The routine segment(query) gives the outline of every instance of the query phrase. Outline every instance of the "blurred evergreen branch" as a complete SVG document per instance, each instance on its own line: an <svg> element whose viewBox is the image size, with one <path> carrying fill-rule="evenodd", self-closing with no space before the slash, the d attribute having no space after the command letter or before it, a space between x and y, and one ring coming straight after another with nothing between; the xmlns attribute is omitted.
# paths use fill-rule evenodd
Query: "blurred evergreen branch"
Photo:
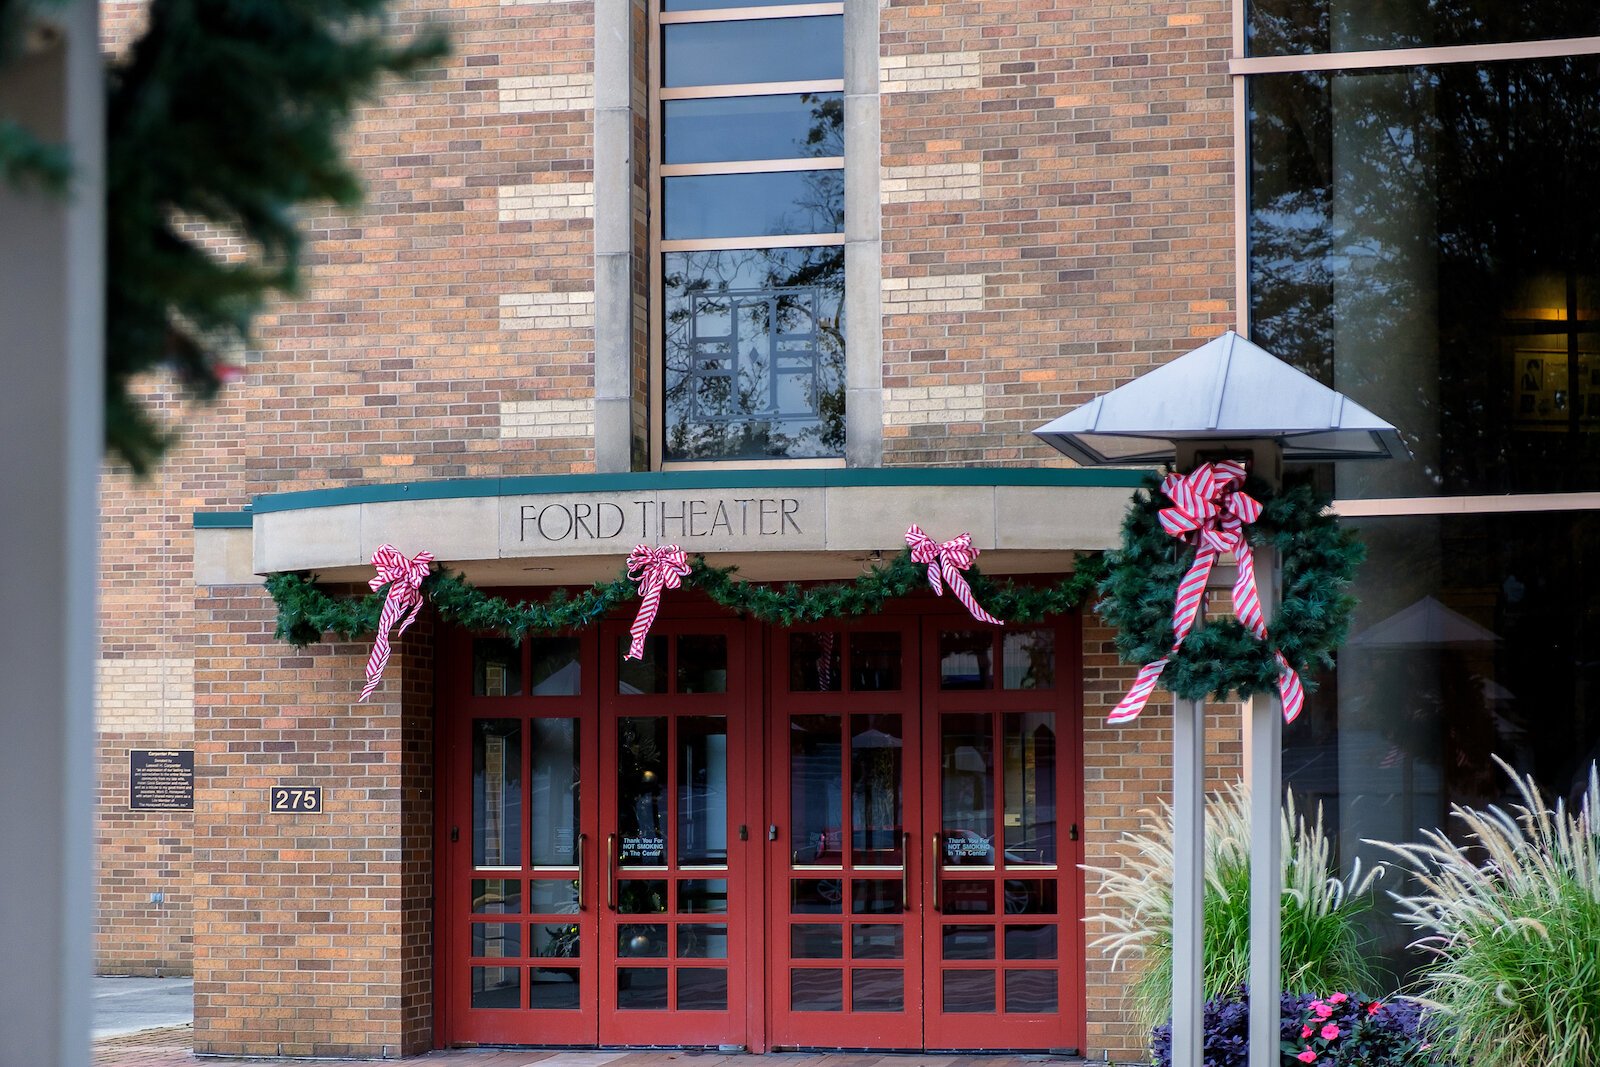
<svg viewBox="0 0 1600 1067"><path fill-rule="evenodd" d="M362 198L359 180L344 158L338 139L355 108L373 95L385 74L415 74L448 51L443 32L425 29L398 41L384 19L387 0L150 0L147 30L109 71L107 122L106 448L141 475L159 460L173 436L129 389L132 378L159 368L170 368L188 395L209 400L221 387L222 354L249 345L252 321L271 297L298 291L302 240L297 210L314 203L350 208ZM41 141L14 121L0 117L0 180L15 187L33 185L55 195L70 195L70 161L62 147ZM62 0L0 0L0 66L17 58L46 24L37 16ZM205 246L207 235L227 243L228 255Z"/></svg>

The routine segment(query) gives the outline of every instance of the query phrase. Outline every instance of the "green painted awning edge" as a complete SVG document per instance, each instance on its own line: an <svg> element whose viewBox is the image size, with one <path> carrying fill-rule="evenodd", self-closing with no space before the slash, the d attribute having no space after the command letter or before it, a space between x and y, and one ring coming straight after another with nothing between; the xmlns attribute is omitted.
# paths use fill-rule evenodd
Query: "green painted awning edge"
<svg viewBox="0 0 1600 1067"><path fill-rule="evenodd" d="M1146 476L1143 469L987 467L895 467L887 468L771 469L710 470L502 477L371 484L260 495L253 499L253 515L370 503L535 495L648 491L857 487L1023 486L1074 488L1137 488ZM196 513L195 527L249 527L250 513Z"/></svg>

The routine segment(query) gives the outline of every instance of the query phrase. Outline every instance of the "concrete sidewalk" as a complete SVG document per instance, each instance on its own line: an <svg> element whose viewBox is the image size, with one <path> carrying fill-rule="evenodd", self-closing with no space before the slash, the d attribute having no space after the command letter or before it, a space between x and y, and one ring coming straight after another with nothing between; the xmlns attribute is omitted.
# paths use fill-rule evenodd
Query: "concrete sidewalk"
<svg viewBox="0 0 1600 1067"><path fill-rule="evenodd" d="M189 1025L193 1019L193 981L189 978L97 977L93 979L94 1014L93 1037L96 1041L150 1030Z"/></svg>
<svg viewBox="0 0 1600 1067"><path fill-rule="evenodd" d="M421 1067L1018 1067L1022 1063L1057 1064L1072 1062L1041 1055L985 1055L850 1053L775 1053L757 1056L700 1051L580 1051L482 1048L433 1052L410 1061ZM96 977L95 981L94 1067L194 1067L198 1063L220 1067L274 1062L255 1058L197 1058L192 1054L193 981L181 978L164 979ZM318 1067L365 1067L372 1060L317 1060Z"/></svg>
<svg viewBox="0 0 1600 1067"><path fill-rule="evenodd" d="M1016 1067L1023 1062L1052 1062L1045 1056L976 1056L937 1054L821 1053L775 1053L756 1056L695 1051L599 1051L523 1050L485 1048L434 1052L407 1061L421 1067ZM208 1058L198 1061L191 1052L192 1031L188 1026L116 1038L96 1044L95 1067L222 1067L275 1062L256 1059ZM374 1060L316 1060L317 1067L368 1067Z"/></svg>

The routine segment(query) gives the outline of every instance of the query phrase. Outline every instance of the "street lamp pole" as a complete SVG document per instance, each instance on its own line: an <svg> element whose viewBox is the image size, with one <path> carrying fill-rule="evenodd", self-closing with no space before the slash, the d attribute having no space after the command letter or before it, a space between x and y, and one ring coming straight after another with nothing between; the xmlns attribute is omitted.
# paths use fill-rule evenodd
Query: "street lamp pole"
<svg viewBox="0 0 1600 1067"><path fill-rule="evenodd" d="M1279 828L1281 820L1283 706L1277 689L1255 693L1249 700L1244 735L1245 776L1250 788L1250 922L1248 1062L1253 1067L1273 1067L1281 1062L1279 1046L1280 1039L1282 844ZM1275 619L1282 592L1281 560L1277 547L1269 543L1254 548L1257 585L1264 618ZM1258 442L1253 449L1253 473L1275 493L1281 488L1282 448L1274 442Z"/></svg>
<svg viewBox="0 0 1600 1067"><path fill-rule="evenodd" d="M1250 457L1252 473L1274 491L1281 487L1284 461L1321 462L1407 458L1409 454L1397 428L1354 401L1307 376L1230 330L1196 349L1035 429L1035 435L1085 466L1146 466L1172 462L1187 472L1204 458ZM1282 708L1278 693L1261 693L1251 698L1244 727L1251 824L1249 1064L1253 1067L1278 1067L1279 1023L1281 870ZM1173 1067L1200 1067L1203 1056L1203 984L1204 727L1202 702L1177 699L1174 706L1173 893ZM1280 563L1275 545L1263 545L1254 552L1257 585L1269 631L1281 597Z"/></svg>
<svg viewBox="0 0 1600 1067"><path fill-rule="evenodd" d="M1173 812L1172 969L1172 1067L1202 1067L1204 1039L1203 1010L1204 798L1204 701L1174 698L1173 743Z"/></svg>

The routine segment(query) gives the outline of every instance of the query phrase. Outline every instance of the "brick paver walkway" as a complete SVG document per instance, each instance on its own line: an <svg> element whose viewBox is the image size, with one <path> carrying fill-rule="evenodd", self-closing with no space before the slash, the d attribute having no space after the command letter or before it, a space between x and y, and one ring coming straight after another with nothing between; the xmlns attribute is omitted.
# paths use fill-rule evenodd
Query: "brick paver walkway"
<svg viewBox="0 0 1600 1067"><path fill-rule="evenodd" d="M931 1054L889 1055L874 1053L773 1053L757 1057L693 1051L593 1052L552 1050L467 1049L435 1052L405 1061L418 1067L1014 1067L1026 1061L1061 1064L1069 1061L1039 1056L974 1056ZM224 1067L235 1064L258 1064L283 1061L224 1058L194 1058L191 1049L191 1027L183 1026L104 1040L95 1046L95 1067ZM315 1067L370 1067L372 1060L315 1060Z"/></svg>

